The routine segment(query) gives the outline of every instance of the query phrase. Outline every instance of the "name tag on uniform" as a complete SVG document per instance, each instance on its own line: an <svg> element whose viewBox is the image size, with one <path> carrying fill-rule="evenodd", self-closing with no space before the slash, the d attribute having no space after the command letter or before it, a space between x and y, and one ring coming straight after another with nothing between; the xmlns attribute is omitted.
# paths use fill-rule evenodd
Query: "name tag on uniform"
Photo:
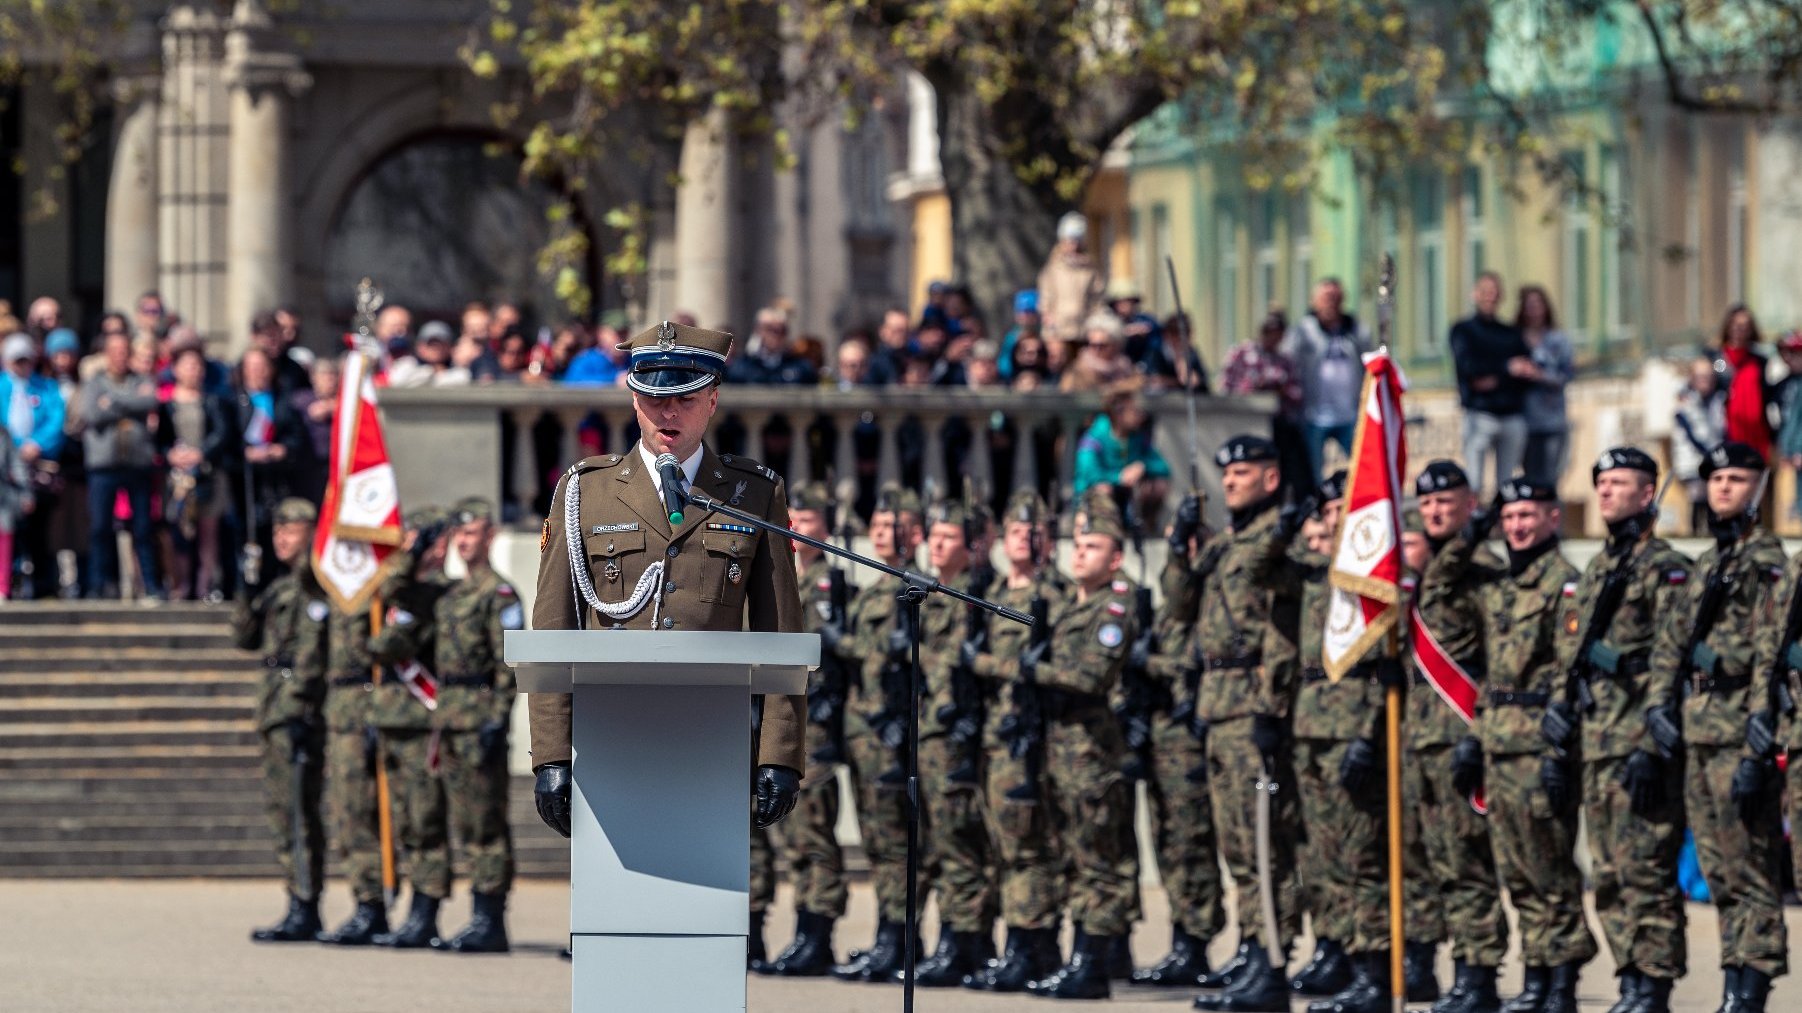
<svg viewBox="0 0 1802 1013"><path fill-rule="evenodd" d="M631 522L597 525L591 529L591 535L599 535L622 532L637 531L640 527L639 522Z"/></svg>
<svg viewBox="0 0 1802 1013"><path fill-rule="evenodd" d="M706 526L707 530L727 532L748 535L754 535L756 530L753 526L741 524L714 522L709 522Z"/></svg>

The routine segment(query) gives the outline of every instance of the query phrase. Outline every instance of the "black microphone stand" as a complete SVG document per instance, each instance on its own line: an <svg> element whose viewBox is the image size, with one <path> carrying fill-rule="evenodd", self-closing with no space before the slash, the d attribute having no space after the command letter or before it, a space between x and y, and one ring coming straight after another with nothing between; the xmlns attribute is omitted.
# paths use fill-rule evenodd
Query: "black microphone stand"
<svg viewBox="0 0 1802 1013"><path fill-rule="evenodd" d="M911 633L907 781L908 817L906 912L904 930L904 1012L913 1013L918 919L917 888L921 810L919 786L919 704L923 691L920 661L920 605L929 593L940 593L1029 627L1033 625L1032 616L947 586L932 577L895 567L823 540L810 537L756 515L718 501L703 492L688 490L678 498L698 507L718 513L900 579L904 585L896 598L908 609Z"/></svg>

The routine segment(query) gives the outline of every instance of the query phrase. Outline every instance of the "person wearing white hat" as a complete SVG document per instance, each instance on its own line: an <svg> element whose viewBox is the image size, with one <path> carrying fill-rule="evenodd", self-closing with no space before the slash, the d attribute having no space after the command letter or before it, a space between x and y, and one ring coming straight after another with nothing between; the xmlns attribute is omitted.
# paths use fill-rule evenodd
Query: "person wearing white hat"
<svg viewBox="0 0 1802 1013"><path fill-rule="evenodd" d="M1087 220L1079 211L1070 211L1060 219L1057 226L1057 241L1037 281L1043 334L1047 341L1076 341L1083 337L1083 324L1100 306L1105 282L1084 246L1088 230Z"/></svg>

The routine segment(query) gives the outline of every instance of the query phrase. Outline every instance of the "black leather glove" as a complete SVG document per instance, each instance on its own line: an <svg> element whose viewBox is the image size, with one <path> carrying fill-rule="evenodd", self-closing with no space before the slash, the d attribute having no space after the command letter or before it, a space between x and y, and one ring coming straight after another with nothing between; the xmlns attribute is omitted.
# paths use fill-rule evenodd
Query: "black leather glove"
<svg viewBox="0 0 1802 1013"><path fill-rule="evenodd" d="M1128 666L1142 672L1148 668L1153 652L1153 635L1151 631L1147 631L1134 638L1129 653Z"/></svg>
<svg viewBox="0 0 1802 1013"><path fill-rule="evenodd" d="M1280 719L1273 715L1265 714L1254 714L1250 737L1267 767L1274 769L1281 748L1283 733Z"/></svg>
<svg viewBox="0 0 1802 1013"><path fill-rule="evenodd" d="M1049 647L1049 639L1038 644L1029 646L1020 653L1019 660L1020 671L1023 678L1037 678L1037 669Z"/></svg>
<svg viewBox="0 0 1802 1013"><path fill-rule="evenodd" d="M1499 521L1502 502L1499 492L1487 507L1479 509L1472 514L1464 533L1470 542L1477 543L1486 542Z"/></svg>
<svg viewBox="0 0 1802 1013"><path fill-rule="evenodd" d="M1360 738L1350 742L1339 768L1340 785L1350 794L1360 795L1367 789L1377 767L1378 754L1374 743L1367 738Z"/></svg>
<svg viewBox="0 0 1802 1013"><path fill-rule="evenodd" d="M1305 521L1319 509L1319 502L1317 496L1311 495L1302 500L1282 507L1277 520L1274 531L1277 540L1284 543L1292 541Z"/></svg>
<svg viewBox="0 0 1802 1013"><path fill-rule="evenodd" d="M1628 796L1631 811L1640 816L1649 816L1664 800L1663 770L1661 761L1652 754L1644 750L1637 749L1628 756L1620 775L1620 781Z"/></svg>
<svg viewBox="0 0 1802 1013"><path fill-rule="evenodd" d="M978 639L965 639L960 643L959 654L959 659L962 666L967 669L974 670L979 656L983 653L982 644Z"/></svg>
<svg viewBox="0 0 1802 1013"><path fill-rule="evenodd" d="M977 740L981 733L981 724L976 715L968 712L960 712L950 724L947 734L952 741L959 742L972 742Z"/></svg>
<svg viewBox="0 0 1802 1013"><path fill-rule="evenodd" d="M1451 756L1453 789L1463 798L1470 799L1483 790L1484 781L1484 755L1480 741L1473 736L1466 736L1457 743Z"/></svg>
<svg viewBox="0 0 1802 1013"><path fill-rule="evenodd" d="M801 775L790 767L766 764L758 767L755 778L754 798L755 808L754 822L757 829L766 829L780 822L794 809L801 784Z"/></svg>
<svg viewBox="0 0 1802 1013"><path fill-rule="evenodd" d="M1679 714L1673 707L1660 707L1649 710L1646 715L1646 724L1648 733L1657 745L1661 757L1668 760L1678 753L1682 745L1682 733Z"/></svg>
<svg viewBox="0 0 1802 1013"><path fill-rule="evenodd" d="M481 753L481 761L484 766L491 765L505 756L507 740L508 726L505 721L498 719L491 719L480 726L477 732L478 742Z"/></svg>
<svg viewBox="0 0 1802 1013"><path fill-rule="evenodd" d="M548 763L537 768L534 791L536 808L542 821L564 838L571 837L571 797L573 778L571 767L569 763Z"/></svg>
<svg viewBox="0 0 1802 1013"><path fill-rule="evenodd" d="M1202 522L1202 506L1198 496L1192 494L1183 498L1176 507L1169 539L1170 550L1177 555L1186 556L1189 552L1189 542L1199 530Z"/></svg>
<svg viewBox="0 0 1802 1013"><path fill-rule="evenodd" d="M887 654L890 659L897 661L905 661L911 657L912 640L905 629L897 627L889 635L887 641Z"/></svg>
<svg viewBox="0 0 1802 1013"><path fill-rule="evenodd" d="M294 717L284 722L284 730L289 739L291 763L299 764L315 762L318 758L313 748L314 725L303 717Z"/></svg>
<svg viewBox="0 0 1802 1013"><path fill-rule="evenodd" d="M1754 756L1765 759L1773 758L1777 755L1776 726L1775 718L1769 710L1761 710L1753 713L1747 718L1746 735L1748 749Z"/></svg>
<svg viewBox="0 0 1802 1013"><path fill-rule="evenodd" d="M374 726L364 726L363 755L366 772L373 777L376 768L379 752L379 732Z"/></svg>
<svg viewBox="0 0 1802 1013"><path fill-rule="evenodd" d="M842 707L842 701L826 692L816 692L809 695L808 704L808 722L818 725L829 725L834 723Z"/></svg>
<svg viewBox="0 0 1802 1013"><path fill-rule="evenodd" d="M1731 798L1736 804L1741 821L1749 827L1755 826L1764 813L1766 801L1766 789L1774 769L1774 764L1767 760L1745 757L1740 762L1731 781Z"/></svg>
<svg viewBox="0 0 1802 1013"><path fill-rule="evenodd" d="M1404 666L1398 658L1384 656L1376 660L1374 664L1373 676L1378 683L1385 688L1405 688L1407 679Z"/></svg>
<svg viewBox="0 0 1802 1013"><path fill-rule="evenodd" d="M826 651L836 652L845 638L845 631L842 625L836 622L831 622L823 625L818 632L821 639L822 646Z"/></svg>
<svg viewBox="0 0 1802 1013"><path fill-rule="evenodd" d="M1567 703L1560 701L1551 703L1546 709L1542 718L1541 729L1542 735L1547 742L1554 747L1561 750L1568 748L1574 737L1577 729L1577 716Z"/></svg>
<svg viewBox="0 0 1802 1013"><path fill-rule="evenodd" d="M1566 811L1572 799L1569 771L1567 763L1554 756L1547 756L1542 759L1540 771L1541 785L1554 812L1561 813Z"/></svg>
<svg viewBox="0 0 1802 1013"><path fill-rule="evenodd" d="M1127 748L1132 751L1137 751L1150 743L1152 732L1150 721L1145 714L1128 712L1118 715L1122 732Z"/></svg>
<svg viewBox="0 0 1802 1013"><path fill-rule="evenodd" d="M879 741L885 749L892 750L899 748L907 740L908 726L904 715L881 718L872 725Z"/></svg>

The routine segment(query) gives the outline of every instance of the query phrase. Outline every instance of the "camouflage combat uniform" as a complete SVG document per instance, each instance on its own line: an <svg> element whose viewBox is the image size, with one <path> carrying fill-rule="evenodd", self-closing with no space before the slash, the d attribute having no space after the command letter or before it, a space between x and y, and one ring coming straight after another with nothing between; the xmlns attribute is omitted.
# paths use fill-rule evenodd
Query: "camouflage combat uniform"
<svg viewBox="0 0 1802 1013"><path fill-rule="evenodd" d="M1747 755L1745 726L1749 712L1765 705L1751 700L1750 684L1755 674L1755 639L1775 639L1782 617L1776 612L1777 592L1786 564L1780 540L1766 530L1754 530L1727 560L1721 545L1708 548L1697 561L1679 608L1664 621L1686 634L1714 570L1730 582L1727 595L1700 652L1719 658L1708 672L1698 667L1699 658L1680 659L1682 643L1674 639L1655 644L1647 709L1680 705L1685 758L1685 811L1695 842L1696 854L1719 915L1722 967L1747 966L1774 978L1787 972L1787 941L1779 893L1781 826L1774 806L1768 808L1767 819L1748 829L1729 790L1739 761Z"/></svg>
<svg viewBox="0 0 1802 1013"><path fill-rule="evenodd" d="M260 653L265 668L254 717L263 755L265 810L290 895L308 902L319 898L324 874L324 831L321 815L325 732L320 713L325 693L330 607L304 558L294 570L277 577L252 599L240 599L233 608L232 625L234 640L239 649ZM298 744L306 759L301 776L300 813L304 826L295 828L294 767L296 745L290 732L290 722L304 723L303 741ZM299 834L305 869L294 867L295 834Z"/></svg>
<svg viewBox="0 0 1802 1013"><path fill-rule="evenodd" d="M328 687L323 711L326 723L326 801L333 849L357 903L379 905L383 900L382 864L375 772L376 754L372 707L373 694L370 620L367 611L346 612L334 607L328 621L329 661L327 668Z"/></svg>
<svg viewBox="0 0 1802 1013"><path fill-rule="evenodd" d="M1653 535L1629 546L1625 561L1608 552L1594 556L1578 584L1575 604L1579 620L1577 628L1561 627L1560 671L1569 671L1607 576L1616 565L1625 566L1625 593L1607 629L1595 632L1600 647L1583 662L1593 707L1581 715L1582 795L1597 913L1616 966L1661 979L1675 979L1686 974L1685 911L1676 873L1683 832L1682 767L1677 763L1660 763L1664 788L1652 809L1645 815L1633 813L1621 778L1629 757L1637 749L1655 756L1655 747L1645 733L1644 712L1649 690L1651 657L1655 640L1670 638L1679 643L1684 633L1676 620L1686 595L1690 560Z"/></svg>
<svg viewBox="0 0 1802 1013"><path fill-rule="evenodd" d="M1802 833L1796 832L1796 826L1802 819L1802 720L1796 708L1802 697L1802 658L1787 645L1780 643L1793 597L1802 586L1802 554L1798 554L1787 567L1782 580L1772 593L1767 612L1770 625L1758 639L1748 704L1751 710L1769 709L1780 687L1770 681L1778 678L1789 699L1776 703L1778 755L1787 755L1783 793L1786 797L1791 833L1792 869L1802 869ZM1779 650L1786 652L1781 660L1777 655Z"/></svg>
<svg viewBox="0 0 1802 1013"><path fill-rule="evenodd" d="M1586 963L1596 954L1596 944L1584 920L1582 878L1573 858L1578 816L1574 805L1556 811L1541 783L1541 765L1551 751L1540 730L1545 708L1563 681L1556 654L1560 630L1574 628L1577 572L1553 544L1517 574L1499 577L1485 586L1480 597L1489 665L1475 727L1485 753L1485 780L1495 861L1518 915L1522 957L1530 968Z"/></svg>
<svg viewBox="0 0 1802 1013"><path fill-rule="evenodd" d="M1203 942L1222 930L1225 923L1222 886L1208 778L1204 741L1194 734L1192 722L1172 714L1171 709L1159 709L1152 722L1152 776L1149 784L1158 872L1168 898L1173 923ZM1190 695L1185 680L1193 670L1192 627L1166 607L1157 619L1156 649L1148 670L1175 700Z"/></svg>
<svg viewBox="0 0 1802 1013"><path fill-rule="evenodd" d="M437 899L448 897L450 886L447 807L441 769L444 760L442 735L434 733L434 713L406 687L396 667L413 660L425 666L434 678L442 675L433 667L439 656L437 638L449 632L439 626L436 614L438 604L452 586L440 573L421 578L403 577L392 590L382 628L369 641L370 654L385 666L382 680L371 693L371 723L379 730L382 756L394 802L396 835L404 855L407 878L416 895Z"/></svg>
<svg viewBox="0 0 1802 1013"><path fill-rule="evenodd" d="M795 907L836 919L844 914L847 894L841 849L835 836L841 802L835 762L824 762L821 758L831 732L822 725L810 722L807 728L807 767L804 773L804 785L794 814L782 824L782 848L795 891ZM804 632L817 633L831 616L831 561L822 555L806 566L799 578ZM824 671L816 670L812 676L816 692Z"/></svg>
<svg viewBox="0 0 1802 1013"><path fill-rule="evenodd" d="M953 703L953 669L958 665L969 607L944 594L932 594L921 603L922 639L921 663L925 684L920 716L921 782L926 825L931 827L930 848L941 921L959 933L990 933L1000 908L992 876L994 859L983 806L981 764L971 760L970 751L980 751L980 738L972 738L963 750L953 744L943 716ZM987 590L972 587L970 574L963 574L949 583L968 593L978 594ZM953 774L974 775L966 780L953 780Z"/></svg>

